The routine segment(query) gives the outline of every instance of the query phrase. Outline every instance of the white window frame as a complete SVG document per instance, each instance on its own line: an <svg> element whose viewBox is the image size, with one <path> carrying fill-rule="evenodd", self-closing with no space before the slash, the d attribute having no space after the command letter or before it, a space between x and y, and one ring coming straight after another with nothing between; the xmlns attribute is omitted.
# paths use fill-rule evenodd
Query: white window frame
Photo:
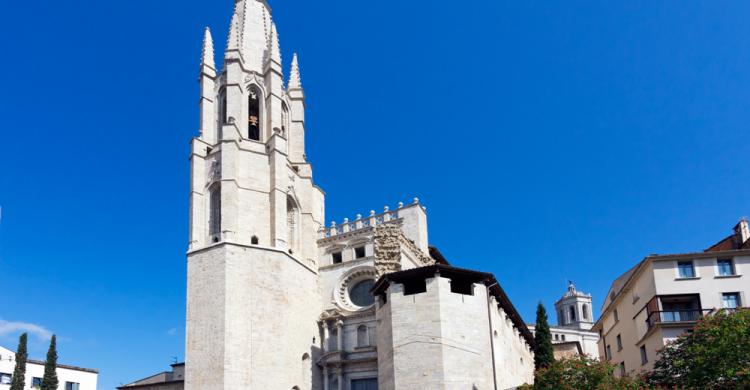
<svg viewBox="0 0 750 390"><path fill-rule="evenodd" d="M739 276L736 264L734 258L717 258L715 262L715 275L718 277L732 277ZM721 261L727 261L727 259L730 263L730 265L732 273L730 274L725 275L721 274L721 269L719 265L720 260Z"/></svg>
<svg viewBox="0 0 750 390"><path fill-rule="evenodd" d="M700 278L698 270L698 266L697 268L695 260L678 260L674 262L675 268L675 278L679 280L690 280ZM693 276L683 277L680 272L680 263L687 263L691 263Z"/></svg>

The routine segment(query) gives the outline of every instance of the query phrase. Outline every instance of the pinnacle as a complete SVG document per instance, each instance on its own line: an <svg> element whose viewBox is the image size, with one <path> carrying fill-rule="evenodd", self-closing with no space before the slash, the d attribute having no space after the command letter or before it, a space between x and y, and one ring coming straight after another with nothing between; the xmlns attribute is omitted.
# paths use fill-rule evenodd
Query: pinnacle
<svg viewBox="0 0 750 390"><path fill-rule="evenodd" d="M202 51L202 65L205 65L215 69L214 46L213 40L210 28L206 27L204 34L204 37Z"/></svg>
<svg viewBox="0 0 750 390"><path fill-rule="evenodd" d="M234 13L231 20L230 29L227 42L227 51L232 50L240 50L240 34L238 17L237 13Z"/></svg>
<svg viewBox="0 0 750 390"><path fill-rule="evenodd" d="M297 54L295 53L293 56L289 81L288 89L292 90L293 89L302 89L301 77L299 67Z"/></svg>
<svg viewBox="0 0 750 390"><path fill-rule="evenodd" d="M276 24L272 22L269 42L270 60L277 62L279 64L281 64L281 58L279 40Z"/></svg>

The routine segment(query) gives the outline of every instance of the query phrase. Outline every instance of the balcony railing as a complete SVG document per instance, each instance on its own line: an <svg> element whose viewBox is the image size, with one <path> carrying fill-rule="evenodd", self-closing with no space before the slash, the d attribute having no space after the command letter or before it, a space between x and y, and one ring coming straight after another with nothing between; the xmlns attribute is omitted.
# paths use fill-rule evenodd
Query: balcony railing
<svg viewBox="0 0 750 390"><path fill-rule="evenodd" d="M658 323L692 322L697 321L713 310L710 309L692 309L688 310L677 310L659 311L651 312L647 320L647 322L649 329Z"/></svg>

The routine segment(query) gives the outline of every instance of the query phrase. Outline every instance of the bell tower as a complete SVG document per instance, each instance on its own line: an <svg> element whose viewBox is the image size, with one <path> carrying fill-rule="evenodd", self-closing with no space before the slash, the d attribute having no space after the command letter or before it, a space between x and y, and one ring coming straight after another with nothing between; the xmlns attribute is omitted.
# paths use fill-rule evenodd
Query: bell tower
<svg viewBox="0 0 750 390"><path fill-rule="evenodd" d="M321 306L317 284L317 232L324 224L324 192L313 183L312 169L305 156L305 104L297 55L293 57L288 85L285 89L278 32L266 0L235 0L222 67L218 70L215 64L213 37L209 29L205 30L200 71L200 133L191 143L190 242L187 256L188 266L186 368L186 386L187 390L266 388L312 389L313 384L310 376L304 377L299 366L302 357L315 355L313 339L319 334L316 321Z"/></svg>
<svg viewBox="0 0 750 390"><path fill-rule="evenodd" d="M573 328L581 330L589 330L593 327L592 295L578 291L571 280L568 285L568 290L555 304L558 321L558 326L563 327Z"/></svg>

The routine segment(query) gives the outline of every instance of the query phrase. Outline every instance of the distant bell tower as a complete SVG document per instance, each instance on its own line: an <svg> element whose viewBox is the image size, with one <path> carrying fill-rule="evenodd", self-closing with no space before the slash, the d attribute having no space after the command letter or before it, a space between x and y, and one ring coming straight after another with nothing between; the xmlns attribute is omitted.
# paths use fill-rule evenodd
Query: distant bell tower
<svg viewBox="0 0 750 390"><path fill-rule="evenodd" d="M205 30L200 71L200 133L191 143L190 239L187 257L188 266L186 365L186 390L229 389L309 389L313 386L309 373L303 376L300 362L315 356L314 340L318 333L316 319L321 310L317 281L317 232L324 224L324 192L313 184L312 169L305 156L305 104L297 56L293 56L288 83L285 88L278 33L266 0L235 0L222 68L218 70L215 64L213 38L209 29Z"/></svg>
<svg viewBox="0 0 750 390"><path fill-rule="evenodd" d="M592 296L576 290L576 288L572 281L569 281L568 290L555 304L557 314L558 326L583 330L587 330L591 329L594 323L592 309Z"/></svg>

